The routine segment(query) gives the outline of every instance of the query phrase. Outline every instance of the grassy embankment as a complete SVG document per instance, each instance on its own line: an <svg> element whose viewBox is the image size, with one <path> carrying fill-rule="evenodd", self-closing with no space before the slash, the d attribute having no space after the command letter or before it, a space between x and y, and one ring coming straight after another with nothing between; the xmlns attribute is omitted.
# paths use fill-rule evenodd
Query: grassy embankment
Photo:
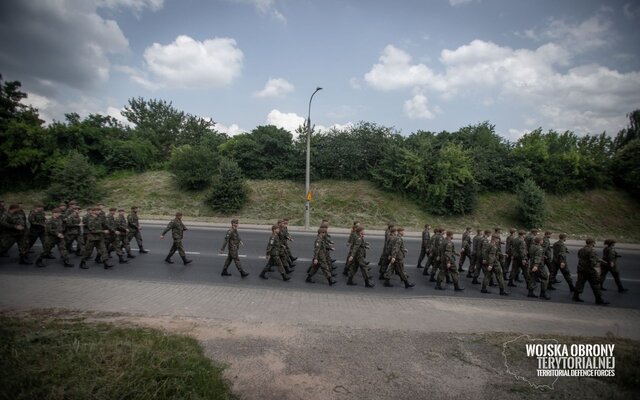
<svg viewBox="0 0 640 400"><path fill-rule="evenodd" d="M517 199L511 193L488 193L480 195L477 210L467 216L447 217L434 216L422 210L418 204L394 194L381 191L368 181L320 181L311 183L314 193L311 216L313 226L318 225L321 218L328 218L335 227L349 227L353 220L359 220L372 229L382 229L389 220L397 221L408 229L420 231L426 221L459 232L467 226L489 228L499 226L505 229L518 226L515 209ZM583 193L574 193L563 196L547 195L547 221L541 228L557 232L566 232L573 238L592 236L601 239L612 237L621 242L640 243L640 204L625 192L618 190L595 190ZM152 219L157 218L166 219L178 210L185 212L185 220L194 220L214 222L227 222L229 217L212 212L204 203L207 191L189 192L179 190L168 172L154 171L136 175L126 175L105 179L103 183L107 190L104 202L109 205L128 207L135 204L141 207L143 218ZM304 183L285 181L249 181L250 191L250 201L237 216L245 223L272 224L280 217L289 216L292 225L304 225ZM28 208L31 203L42 199L43 192L4 193L3 197L7 204L20 197Z"/></svg>
<svg viewBox="0 0 640 400"><path fill-rule="evenodd" d="M226 399L234 398L227 384L222 377L222 368L214 366L204 355L202 348L195 339L178 335L169 335L152 329L135 327L119 327L109 324L88 324L79 319L61 320L42 318L20 318L0 316L0 398L13 399L120 399L124 398L167 399L181 398Z"/></svg>

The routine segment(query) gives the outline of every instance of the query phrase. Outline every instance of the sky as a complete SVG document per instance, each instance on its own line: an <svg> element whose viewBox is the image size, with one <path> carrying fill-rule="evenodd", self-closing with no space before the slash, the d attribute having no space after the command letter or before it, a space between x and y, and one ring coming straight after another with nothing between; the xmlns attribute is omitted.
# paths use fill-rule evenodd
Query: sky
<svg viewBox="0 0 640 400"><path fill-rule="evenodd" d="M98 113L124 120L120 113L131 97L171 101L175 108L216 122L216 129L232 135L269 124L293 131L307 119L309 100L316 87L324 88L312 98L311 119L317 130L347 127L364 120L393 128L405 136L418 131L455 131L467 125L489 121L499 134L512 142L533 129L572 131L579 135L606 133L613 136L629 123L626 115L640 106L640 1L542 0L103 0L1 0L0 13L0 73L5 81L19 80L28 96L25 102L38 108L44 121L64 120L64 113Z"/></svg>

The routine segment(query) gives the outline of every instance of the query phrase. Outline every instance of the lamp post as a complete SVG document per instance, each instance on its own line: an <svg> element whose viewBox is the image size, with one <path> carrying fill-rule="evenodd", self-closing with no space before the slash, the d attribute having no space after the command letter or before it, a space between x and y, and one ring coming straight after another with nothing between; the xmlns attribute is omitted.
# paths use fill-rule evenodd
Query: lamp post
<svg viewBox="0 0 640 400"><path fill-rule="evenodd" d="M305 230L309 230L310 208L310 202L309 198L310 190L310 149L311 127L310 113L311 109L311 103L314 96L318 91L322 90L322 88L318 86L311 96L309 102L308 114L307 125L307 140L306 163L306 169L305 192L305 198L306 202L305 209Z"/></svg>

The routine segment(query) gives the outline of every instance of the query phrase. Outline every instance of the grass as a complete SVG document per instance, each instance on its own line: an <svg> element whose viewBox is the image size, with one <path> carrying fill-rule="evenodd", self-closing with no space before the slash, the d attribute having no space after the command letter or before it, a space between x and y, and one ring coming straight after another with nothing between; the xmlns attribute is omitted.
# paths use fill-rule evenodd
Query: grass
<svg viewBox="0 0 640 400"><path fill-rule="evenodd" d="M0 398L16 400L23 399L66 399L73 398L112 399L227 399L234 398L222 377L222 369L213 365L203 354L203 350L195 339L177 335L167 335L153 329L117 327L106 323L88 324L79 319L71 320L50 320L42 317L19 318L0 315Z"/></svg>
<svg viewBox="0 0 640 400"><path fill-rule="evenodd" d="M467 226L489 228L499 226L505 229L519 226L515 210L517 197L509 193L484 193L479 196L476 211L469 215L454 217L431 216L420 205L397 194L381 191L368 181L325 181L312 182L313 199L311 203L311 226L317 226L322 218L330 219L332 226L349 228L354 220L358 220L371 229L382 229L389 220L398 222L410 230L420 231L427 222L460 232ZM623 190L595 190L590 192L568 194L563 196L547 195L547 212L546 223L541 229L568 233L572 239L592 236L597 239L614 238L621 242L640 243L640 204ZM151 219L167 219L178 211L185 213L185 219L212 222L227 222L231 216L215 213L204 204L207 191L190 192L179 189L167 171L152 171L139 174L123 174L102 180L108 194L103 200L107 205L128 208L132 205L140 205L142 218ZM243 210L234 216L240 218L243 223L272 224L279 218L288 217L293 225L304 225L304 183L300 182L267 180L261 181L249 180L250 200ZM43 198L43 192L32 191L28 192L2 194L6 204L23 198L26 208Z"/></svg>

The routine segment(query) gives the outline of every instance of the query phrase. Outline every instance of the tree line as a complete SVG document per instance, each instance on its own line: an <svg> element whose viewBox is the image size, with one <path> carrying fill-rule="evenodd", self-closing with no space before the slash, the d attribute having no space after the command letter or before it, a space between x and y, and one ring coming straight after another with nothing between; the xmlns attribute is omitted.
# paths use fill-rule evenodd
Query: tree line
<svg viewBox="0 0 640 400"><path fill-rule="evenodd" d="M171 102L155 99L131 98L122 113L130 125L122 124L113 117L95 114L82 118L76 113L65 114L65 121L57 121L45 126L36 109L21 103L26 96L18 81L3 82L0 75L0 191L30 189L35 187L48 188L50 201L56 202L73 193L78 200L90 202L101 193L93 188L97 179L119 171L144 171L154 169L167 169L172 172L180 186L187 190L210 190L209 204L222 212L232 212L241 207L248 194L242 178L303 180L305 172L306 127L300 126L296 140L287 130L268 125L231 137L215 130L215 122L176 109ZM628 114L629 125L612 138L606 134L579 136L572 132L543 131L541 127L512 142L497 134L494 125L484 122L464 127L454 132L418 131L404 137L396 129L369 122L360 122L350 127L313 133L311 139L312 179L370 180L383 189L413 199L433 214L465 214L473 211L478 193L488 191L536 192L535 199L539 199L539 193L563 193L615 186L622 187L637 196L640 190L640 109Z"/></svg>

